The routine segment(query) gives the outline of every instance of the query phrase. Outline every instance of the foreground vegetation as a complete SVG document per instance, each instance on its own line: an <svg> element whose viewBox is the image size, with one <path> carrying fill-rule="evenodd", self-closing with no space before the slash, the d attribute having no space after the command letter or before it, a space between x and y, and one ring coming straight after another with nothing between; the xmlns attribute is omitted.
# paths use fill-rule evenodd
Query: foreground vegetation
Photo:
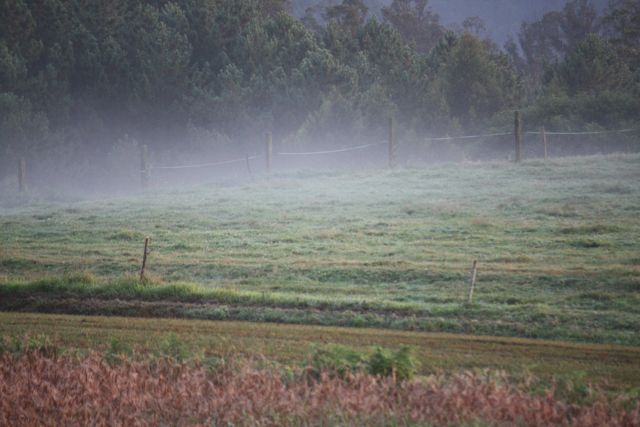
<svg viewBox="0 0 640 427"><path fill-rule="evenodd" d="M640 157L633 155L559 160L546 163L531 161L519 166L502 163L450 165L388 173L334 174L286 174L259 182L209 186L191 190L159 191L133 197L59 204L4 198L6 208L0 208L0 309L9 310L287 322L454 332L638 345L640 341L639 253ZM140 262L144 236L152 236L147 281L139 285L134 275ZM478 282L473 304L466 303L470 265L474 259L479 260Z"/></svg>
<svg viewBox="0 0 640 427"><path fill-rule="evenodd" d="M0 422L4 425L100 425L104 424L161 425L425 425L433 426L470 425L525 425L640 426L640 405L630 402L612 401L594 394L588 403L573 406L558 399L553 389L535 393L529 384L513 382L508 376L466 373L452 376L436 375L418 380L400 380L395 377L349 372L339 375L334 371L301 370L285 373L243 365L213 367L197 362L183 363L171 358L135 361L125 357L114 358L94 353L80 357L60 354L54 347L42 346L16 354L0 353Z"/></svg>
<svg viewBox="0 0 640 427"><path fill-rule="evenodd" d="M38 348L42 342L60 348L102 352L112 354L170 356L180 360L193 358L205 361L232 362L239 359L254 359L269 366L302 367L313 363L311 355L340 346L367 355L377 346L394 352L404 347L410 347L416 373L421 376L442 372L459 373L467 369L479 372L486 370L501 370L519 378L532 374L550 386L554 380L582 388L578 393L583 398L586 384L593 383L612 393L640 397L640 373L637 368L640 363L640 349L609 345L571 343L513 338L485 337L450 334L384 330L368 328L325 327L304 325L275 325L260 323L171 319L144 319L136 318L15 313L0 313L0 336L11 338L11 348L20 348L21 337L26 334L34 338ZM321 365L326 367L342 365L338 362Z"/></svg>

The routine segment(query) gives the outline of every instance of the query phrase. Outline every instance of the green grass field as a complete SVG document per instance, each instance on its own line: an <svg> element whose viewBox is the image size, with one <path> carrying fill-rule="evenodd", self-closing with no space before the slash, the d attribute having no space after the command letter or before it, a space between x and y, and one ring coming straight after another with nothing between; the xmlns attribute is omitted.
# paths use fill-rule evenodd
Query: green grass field
<svg viewBox="0 0 640 427"><path fill-rule="evenodd" d="M136 196L45 203L34 196L0 195L0 310L268 322L361 327L519 337L639 346L640 336L640 155L575 158L548 162L457 164L435 166L430 169L368 172L350 174L305 172L285 174L243 183L210 183L186 190L154 189ZM151 283L138 285L135 279L145 235L152 237L148 268ZM466 304L470 267L475 258L479 263L478 282L473 305Z"/></svg>

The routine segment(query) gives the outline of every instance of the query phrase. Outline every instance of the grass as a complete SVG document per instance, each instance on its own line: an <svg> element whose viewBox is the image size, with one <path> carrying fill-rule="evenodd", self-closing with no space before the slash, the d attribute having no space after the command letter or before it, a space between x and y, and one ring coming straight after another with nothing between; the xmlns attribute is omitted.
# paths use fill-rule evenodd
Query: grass
<svg viewBox="0 0 640 427"><path fill-rule="evenodd" d="M222 185L208 184L186 190L157 189L134 196L62 203L33 202L0 209L0 309L7 310L244 320L326 325L362 326L566 340L640 346L640 217L640 156L627 155L526 162L520 165L500 163L442 165L430 169L348 174L309 173L278 175L257 182ZM152 237L148 267L152 280L145 286L137 286L132 279L141 259L143 237ZM480 262L474 305L465 305L470 266L474 258Z"/></svg>

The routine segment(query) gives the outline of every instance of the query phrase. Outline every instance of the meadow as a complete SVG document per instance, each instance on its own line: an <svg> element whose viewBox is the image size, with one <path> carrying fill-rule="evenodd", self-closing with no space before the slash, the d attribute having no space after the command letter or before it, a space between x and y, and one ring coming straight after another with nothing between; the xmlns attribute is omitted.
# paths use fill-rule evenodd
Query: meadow
<svg viewBox="0 0 640 427"><path fill-rule="evenodd" d="M342 172L290 172L248 181L218 181L187 188L156 188L128 196L51 201L32 195L3 195L0 199L0 306L1 310L250 321L365 327L550 339L638 346L640 342L640 156L634 155L558 159L547 162L532 160L517 165L505 162L450 164L394 171ZM152 239L145 283L139 285L137 277L145 235ZM466 304L472 260L478 260L478 279L473 304Z"/></svg>

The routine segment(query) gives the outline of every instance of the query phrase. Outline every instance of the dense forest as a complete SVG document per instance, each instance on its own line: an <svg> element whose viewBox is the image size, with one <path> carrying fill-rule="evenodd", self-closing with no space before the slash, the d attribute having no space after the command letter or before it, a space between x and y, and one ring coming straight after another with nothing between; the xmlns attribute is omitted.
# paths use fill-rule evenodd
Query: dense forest
<svg viewBox="0 0 640 427"><path fill-rule="evenodd" d="M379 2L356 0L313 2L300 17L294 14L294 3L284 0L0 0L0 177L13 172L17 157L40 158L67 170L91 158L107 160L119 156L119 151L143 142L157 152L177 150L197 152L208 147L251 147L261 140L266 130L285 143L336 145L383 134L387 117L395 116L407 141L426 136L506 129L512 126L514 108L522 109L527 127L563 130L605 129L640 126L640 3L635 0L611 0L604 8L587 0L570 0L559 10L547 12L537 20L522 22L518 33L502 45L488 38L485 21L473 15L454 25L445 25L427 0L398 0Z"/></svg>
<svg viewBox="0 0 640 427"><path fill-rule="evenodd" d="M498 43L502 44L517 34L523 21L535 21L539 19L546 13L562 8L566 0L429 0L428 4L433 13L437 14L441 23L445 26L454 28L470 16L477 16L484 21L486 34ZM303 17L309 8L321 9L339 2L339 0L292 0L291 12L296 16ZM364 0L365 4L368 8L368 17L375 17L379 20L383 18L382 13L383 7L391 5L392 0ZM608 6L609 0L591 0L594 7L600 14Z"/></svg>

